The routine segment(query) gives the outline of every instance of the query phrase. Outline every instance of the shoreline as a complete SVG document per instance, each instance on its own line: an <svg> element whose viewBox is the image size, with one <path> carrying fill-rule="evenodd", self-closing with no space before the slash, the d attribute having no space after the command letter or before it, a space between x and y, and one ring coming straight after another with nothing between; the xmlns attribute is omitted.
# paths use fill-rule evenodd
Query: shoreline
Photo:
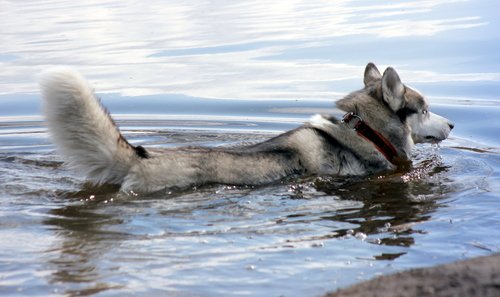
<svg viewBox="0 0 500 297"><path fill-rule="evenodd" d="M492 255L478 257L446 264L425 268L411 269L393 274L380 276L324 295L324 297L373 297L377 296L390 297L428 296L439 297L449 296L484 297L491 297L500 296L500 252Z"/></svg>

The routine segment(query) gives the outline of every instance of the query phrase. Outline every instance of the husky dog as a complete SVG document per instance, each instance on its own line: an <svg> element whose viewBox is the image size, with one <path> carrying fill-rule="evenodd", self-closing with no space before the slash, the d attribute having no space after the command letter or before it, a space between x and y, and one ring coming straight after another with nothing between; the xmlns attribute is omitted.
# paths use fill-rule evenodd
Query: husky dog
<svg viewBox="0 0 500 297"><path fill-rule="evenodd" d="M206 148L202 147L184 147L172 149L155 150L131 145L122 135L107 111L103 107L86 80L73 70L65 68L53 69L42 74L40 82L44 102L43 106L51 138L69 166L86 177L96 185L105 183L118 184L123 191L150 192L165 189L179 189L211 183L241 185L261 185L293 176L330 175L363 175L397 168L402 164L409 164L411 151L414 143L431 142L435 143L446 139L454 125L447 119L429 112L427 101L423 95L402 83L396 71L389 66L382 75L373 63L366 65L363 89L353 92L337 102L337 107L347 113L341 121L331 116L316 115L306 124L261 143L237 147Z"/></svg>

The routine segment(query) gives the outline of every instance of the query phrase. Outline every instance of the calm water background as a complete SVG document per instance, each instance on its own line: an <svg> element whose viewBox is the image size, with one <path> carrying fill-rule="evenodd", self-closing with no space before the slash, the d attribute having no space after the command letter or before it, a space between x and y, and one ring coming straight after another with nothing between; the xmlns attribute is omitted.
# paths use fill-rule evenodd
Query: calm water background
<svg viewBox="0 0 500 297"><path fill-rule="evenodd" d="M499 138L500 98L500 2L444 0L420 1L161 1L0 1L0 295L13 296L125 296L129 295L222 296L314 296L376 276L410 268L431 266L500 251L500 143ZM132 197L105 187L96 189L85 184L84 178L62 168L62 160L55 152L42 121L36 75L50 66L71 65L87 76L127 137L135 144L160 147L183 145L217 146L256 142L299 125L316 112L340 114L332 103L348 92L361 87L363 67L372 60L382 69L389 65L396 67L404 81L425 93L432 102L432 110L453 120L457 124L450 138L439 146L416 146L414 168L408 172L364 179L317 178L253 188L245 187L215 186L182 192Z"/></svg>

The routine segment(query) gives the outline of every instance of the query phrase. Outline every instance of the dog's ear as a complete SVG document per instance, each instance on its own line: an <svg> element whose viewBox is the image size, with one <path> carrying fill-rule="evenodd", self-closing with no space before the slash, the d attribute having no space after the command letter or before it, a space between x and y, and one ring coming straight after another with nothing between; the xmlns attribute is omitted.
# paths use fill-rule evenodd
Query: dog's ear
<svg viewBox="0 0 500 297"><path fill-rule="evenodd" d="M382 76L377 68L374 63L370 62L371 63L368 63L365 69L364 76L364 83L366 87L368 85L375 81L379 80Z"/></svg>
<svg viewBox="0 0 500 297"><path fill-rule="evenodd" d="M382 86L383 98L390 107L395 112L403 107L405 101L404 96L405 88L403 84L400 79L399 75L397 73L392 67L388 67L384 72L382 79Z"/></svg>

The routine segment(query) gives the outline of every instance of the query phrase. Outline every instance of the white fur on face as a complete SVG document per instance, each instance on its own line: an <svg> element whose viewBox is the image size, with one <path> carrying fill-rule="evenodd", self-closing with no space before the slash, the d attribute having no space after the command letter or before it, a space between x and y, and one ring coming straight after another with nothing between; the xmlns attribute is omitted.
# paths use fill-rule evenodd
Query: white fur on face
<svg viewBox="0 0 500 297"><path fill-rule="evenodd" d="M449 135L453 126L451 121L443 117L428 111L428 101L419 91L413 88L407 87L408 93L413 95L407 98L407 105L418 112L406 116L406 122L411 130L411 136L414 143L437 143L446 139Z"/></svg>
<svg viewBox="0 0 500 297"><path fill-rule="evenodd" d="M414 143L436 143L442 141L448 137L450 132L451 132L452 126L451 122L447 119L443 117L433 113L426 110L422 110L415 114L413 114L407 117L407 123L411 129L411 135Z"/></svg>

